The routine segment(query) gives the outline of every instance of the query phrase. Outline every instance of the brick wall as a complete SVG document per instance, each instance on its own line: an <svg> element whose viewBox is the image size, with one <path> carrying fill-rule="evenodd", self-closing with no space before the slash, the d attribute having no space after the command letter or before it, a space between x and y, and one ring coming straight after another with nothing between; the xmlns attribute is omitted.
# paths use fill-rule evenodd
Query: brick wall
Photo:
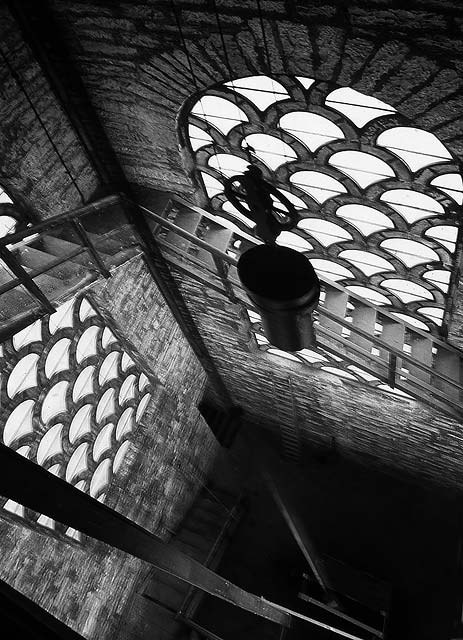
<svg viewBox="0 0 463 640"><path fill-rule="evenodd" d="M0 184L7 190L18 205L39 217L46 217L69 210L82 204L81 194L87 201L97 187L97 180L89 161L85 155L67 118L55 99L39 66L24 42L16 24L5 6L0 6L0 39L1 43L0 68L0 81L2 88L0 100ZM80 192L76 188L46 134L52 138L67 168L74 179Z"/></svg>
<svg viewBox="0 0 463 640"><path fill-rule="evenodd" d="M209 350L235 402L244 408L246 417L250 422L278 429L271 419L277 412L276 407L284 379L291 377L296 405L296 416L304 438L308 443L328 449L331 437L335 436L338 452L363 464L419 482L427 481L461 490L463 470L461 424L417 401L396 398L387 393L341 379L334 375L261 352L254 344L240 304L233 305L225 296L183 273L175 272L181 289L188 302ZM282 421L292 426L294 417L281 410Z"/></svg>
<svg viewBox="0 0 463 640"><path fill-rule="evenodd" d="M98 283L89 290L89 295L113 326L120 339L139 354L138 362L154 382L153 398L136 432L128 455L110 487L105 503L166 540L173 532L192 503L207 474L217 451L216 441L196 408L205 384L205 374L175 322L141 259L136 258L117 270L110 280ZM0 535L2 539L0 554L0 577L88 638L114 638L120 623L121 616L136 585L149 570L145 564L93 540L87 540L81 545L67 543L21 525L0 519Z"/></svg>
<svg viewBox="0 0 463 640"><path fill-rule="evenodd" d="M195 93L230 78L265 73L303 75L351 87L383 100L393 106L416 126L435 133L458 158L463 155L463 56L461 11L457 0L425 0L409 2L404 9L392 0L357 0L347 3L318 1L261 2L266 48L256 0L237 3L217 2L227 53L226 58L212 2L176 0L175 6L182 25L190 60L182 47L171 2L120 2L112 6L75 0L54 0L52 6L89 94L129 180L135 183L176 192L192 193L191 164L186 147L179 147L178 126L193 103ZM463 288L460 284L454 295L454 321L450 323L449 339L459 348L463 347ZM190 61L197 79L193 81L190 69Z"/></svg>

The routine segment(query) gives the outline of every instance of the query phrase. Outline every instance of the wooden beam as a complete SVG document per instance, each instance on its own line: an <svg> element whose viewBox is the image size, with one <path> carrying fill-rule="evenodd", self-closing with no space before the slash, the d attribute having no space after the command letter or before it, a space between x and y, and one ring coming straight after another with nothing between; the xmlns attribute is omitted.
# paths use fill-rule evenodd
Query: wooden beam
<svg viewBox="0 0 463 640"><path fill-rule="evenodd" d="M271 494L304 557L307 561L318 583L326 595L329 601L333 601L333 590L328 577L322 560L317 552L314 544L306 528L296 513L290 507L281 490L277 485L272 477L267 471L263 471L262 475Z"/></svg>
<svg viewBox="0 0 463 640"><path fill-rule="evenodd" d="M236 586L183 553L170 544L165 543L149 532L120 514L106 506L2 444L0 448L0 495L7 497L35 511L46 515L85 534L152 564L156 568L227 602L283 626L290 626L291 616L275 605Z"/></svg>

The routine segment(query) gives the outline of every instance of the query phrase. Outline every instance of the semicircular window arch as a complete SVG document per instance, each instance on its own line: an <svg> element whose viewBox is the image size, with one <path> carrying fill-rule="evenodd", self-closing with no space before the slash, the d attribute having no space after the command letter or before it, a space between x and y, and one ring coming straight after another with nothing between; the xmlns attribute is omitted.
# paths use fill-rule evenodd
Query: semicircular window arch
<svg viewBox="0 0 463 640"><path fill-rule="evenodd" d="M227 200L224 190L225 179L244 171L250 162L258 166L267 180L293 201L301 219L291 236L287 233L278 242L303 252L311 259L321 279L343 281L368 301L388 306L391 312L412 317L434 334L443 331L450 277L454 264L457 234L453 208L463 202L463 180L457 163L449 149L432 133L416 127L385 102L347 87L330 86L312 78L284 76L273 77L263 75L239 78L217 85L201 94L185 120L186 134L197 180L209 209L245 233L255 234L255 224ZM417 302L418 292L423 296L428 292L437 310L426 314ZM413 293L403 292L402 281L410 281ZM387 264L387 278L381 277Z"/></svg>

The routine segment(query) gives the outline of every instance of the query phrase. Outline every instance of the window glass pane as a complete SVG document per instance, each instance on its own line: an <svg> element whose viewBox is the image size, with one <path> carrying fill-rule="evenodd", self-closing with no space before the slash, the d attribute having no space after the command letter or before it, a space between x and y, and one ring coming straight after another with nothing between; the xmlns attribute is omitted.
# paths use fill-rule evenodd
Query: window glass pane
<svg viewBox="0 0 463 640"><path fill-rule="evenodd" d="M423 278L430 282L439 289L445 293L449 292L448 291L451 273L450 271L442 270L430 270L423 274Z"/></svg>
<svg viewBox="0 0 463 640"><path fill-rule="evenodd" d="M6 421L3 431L3 441L5 445L9 446L16 440L24 436L33 432L32 416L34 411L35 401L31 399L24 401L20 404L11 412Z"/></svg>
<svg viewBox="0 0 463 640"><path fill-rule="evenodd" d="M64 380L55 384L47 393L42 403L41 414L41 418L44 423L47 423L61 413L65 413L67 409L66 396L69 382Z"/></svg>
<svg viewBox="0 0 463 640"><path fill-rule="evenodd" d="M278 237L276 243L281 246L283 246L302 252L313 250L313 246L306 240L300 236L294 233L290 232L282 231Z"/></svg>
<svg viewBox="0 0 463 640"><path fill-rule="evenodd" d="M110 477L111 463L111 459L104 459L99 465L93 475L91 480L89 492L92 497L97 497L103 489L104 490L109 483Z"/></svg>
<svg viewBox="0 0 463 640"><path fill-rule="evenodd" d="M358 250L346 250L339 253L339 258L342 258L348 261L362 271L365 275L370 276L382 272L393 271L395 270L393 266L390 262L379 256L370 252Z"/></svg>
<svg viewBox="0 0 463 640"><path fill-rule="evenodd" d="M113 472L116 473L118 472L130 447L130 442L131 441L127 440L120 446L114 458L113 465Z"/></svg>
<svg viewBox="0 0 463 640"><path fill-rule="evenodd" d="M361 188L365 188L373 184L389 178L396 177L393 169L385 162L379 158L367 153L356 151L341 151L334 154L329 158L328 163L333 166L356 182Z"/></svg>
<svg viewBox="0 0 463 640"><path fill-rule="evenodd" d="M276 81L266 76L251 76L223 83L245 97L249 100L259 109L263 111L276 102L289 98L289 95L284 87Z"/></svg>
<svg viewBox="0 0 463 640"><path fill-rule="evenodd" d="M45 365L45 374L49 379L56 373L70 369L69 368L69 353L71 342L70 338L63 338L53 345L46 358Z"/></svg>
<svg viewBox="0 0 463 640"><path fill-rule="evenodd" d="M78 438L91 432L91 422L92 404L86 404L79 409L74 416L71 422L69 430L69 439L71 444L74 444Z"/></svg>
<svg viewBox="0 0 463 640"><path fill-rule="evenodd" d="M242 122L248 122L245 112L230 100L214 96L204 96L193 107L191 113L196 116L206 121L214 126L225 135L229 133L231 129Z"/></svg>
<svg viewBox="0 0 463 640"><path fill-rule="evenodd" d="M452 253L455 251L455 246L457 238L458 231L457 227L449 225L440 225L429 228L425 233L425 235L435 240L447 249Z"/></svg>
<svg viewBox="0 0 463 640"><path fill-rule="evenodd" d="M98 378L98 382L102 387L105 383L118 377L118 364L120 355L120 351L113 351L107 355L100 367Z"/></svg>
<svg viewBox="0 0 463 640"><path fill-rule="evenodd" d="M391 301L385 296L376 291L366 287L362 286L352 285L345 287L353 293L365 299L373 304L380 306L391 305Z"/></svg>
<svg viewBox="0 0 463 640"><path fill-rule="evenodd" d="M411 240L407 240L402 238L385 239L380 244L381 247L400 260L408 267L412 267L420 264L424 264L436 261L440 261L438 254L434 250L419 242Z"/></svg>
<svg viewBox="0 0 463 640"><path fill-rule="evenodd" d="M399 279L389 279L383 281L380 286L389 290L397 296L403 303L407 304L407 303L419 300L433 300L434 298L431 292L425 288L409 280Z"/></svg>
<svg viewBox="0 0 463 640"><path fill-rule="evenodd" d="M66 470L65 478L67 482L72 482L74 478L78 476L82 472L87 470L87 453L89 445L88 443L83 443L79 445L72 455L67 465Z"/></svg>
<svg viewBox="0 0 463 640"><path fill-rule="evenodd" d="M55 455L63 452L62 441L62 436L63 424L59 423L50 428L41 439L37 452L37 460L38 464L42 465L50 458Z"/></svg>
<svg viewBox="0 0 463 640"><path fill-rule="evenodd" d="M139 404L137 408L136 415L136 422L138 423L142 418L147 408L149 402L151 398L151 394L146 394L142 399Z"/></svg>
<svg viewBox="0 0 463 640"><path fill-rule="evenodd" d="M336 282L337 281L348 279L354 279L353 273L341 265L333 261L315 258L311 258L310 261L315 270L319 276Z"/></svg>
<svg viewBox="0 0 463 640"><path fill-rule="evenodd" d="M302 76L296 76L296 78L302 85L305 89L309 89L315 82L315 80L313 79Z"/></svg>
<svg viewBox="0 0 463 640"><path fill-rule="evenodd" d="M395 189L384 192L379 198L385 202L393 209L402 216L407 223L412 224L422 219L428 218L444 214L444 209L441 204L429 196L409 189Z"/></svg>
<svg viewBox="0 0 463 640"><path fill-rule="evenodd" d="M394 127L383 132L378 136L377 145L386 148L405 162L413 173L427 166L437 163L446 162L452 159L451 154L435 135L429 132L411 127Z"/></svg>
<svg viewBox="0 0 463 640"><path fill-rule="evenodd" d="M95 365L90 365L85 367L78 376L74 384L72 396L73 402L76 402L87 395L93 393L94 389L94 375Z"/></svg>
<svg viewBox="0 0 463 640"><path fill-rule="evenodd" d="M320 242L323 246L327 247L333 244L353 239L351 234L340 226L328 221L316 218L305 218L298 223L298 228L303 229L308 234Z"/></svg>
<svg viewBox="0 0 463 640"><path fill-rule="evenodd" d="M270 169L275 170L282 165L293 160L297 159L297 154L289 145L277 137L265 134L251 134L244 138L242 145L243 149L250 147L255 151L251 151L254 155L267 165Z"/></svg>
<svg viewBox="0 0 463 640"><path fill-rule="evenodd" d="M37 365L39 358L39 354L31 353L22 358L14 367L8 377L7 386L7 395L12 399L19 393L27 389L32 388L37 386Z"/></svg>
<svg viewBox="0 0 463 640"><path fill-rule="evenodd" d="M326 99L325 104L334 109L348 118L358 127L362 127L373 120L382 116L396 113L395 109L389 105L373 97L367 96L353 89L346 87L333 90Z"/></svg>
<svg viewBox="0 0 463 640"><path fill-rule="evenodd" d="M304 191L320 204L342 193L347 193L346 188L336 179L326 174L315 171L298 171L290 176L289 180L296 186Z"/></svg>
<svg viewBox="0 0 463 640"><path fill-rule="evenodd" d="M245 172L249 165L248 161L238 156L235 156L231 154L224 154L222 153L214 155L209 158L208 165L222 174L227 177L231 177L237 174L241 174ZM222 192L224 186L220 185ZM216 186L217 190L218 186ZM203 178L204 180L204 173Z"/></svg>
<svg viewBox="0 0 463 640"><path fill-rule="evenodd" d="M362 235L367 236L382 230L395 228L393 222L383 213L371 207L359 204L347 204L339 207L336 212L336 216L342 218L358 230Z"/></svg>
<svg viewBox="0 0 463 640"><path fill-rule="evenodd" d="M436 187L451 197L457 204L462 205L463 203L463 180L461 175L456 173L451 173L447 174L441 175L431 181L431 185Z"/></svg>
<svg viewBox="0 0 463 640"><path fill-rule="evenodd" d="M94 443L93 450L93 458L96 463L106 451L111 449L111 441L112 435L114 428L114 424L109 423L102 429L96 438Z"/></svg>
<svg viewBox="0 0 463 640"><path fill-rule="evenodd" d="M315 113L303 112L292 112L282 116L279 123L280 127L302 142L310 151L314 152L321 147L331 141L345 138L341 128L326 118Z"/></svg>

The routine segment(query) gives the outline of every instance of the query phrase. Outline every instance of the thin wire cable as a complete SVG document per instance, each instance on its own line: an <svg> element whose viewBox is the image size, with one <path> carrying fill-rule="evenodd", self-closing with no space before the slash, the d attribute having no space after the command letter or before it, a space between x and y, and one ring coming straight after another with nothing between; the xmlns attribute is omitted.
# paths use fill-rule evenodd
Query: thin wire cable
<svg viewBox="0 0 463 640"><path fill-rule="evenodd" d="M0 54L5 64L19 88L21 90L30 106L36 118L43 130L52 148L62 165L65 171L69 177L83 204L85 204L86 200L75 178L66 163L63 156L56 145L36 107L25 88L20 76L12 66L2 48L0 46Z"/></svg>
<svg viewBox="0 0 463 640"><path fill-rule="evenodd" d="M229 82L233 83L234 74L226 45L225 38L216 2L216 0L212 0L214 8L214 12L222 47L224 56L225 64L226 65L229 77ZM251 150L248 144L246 147L242 147L247 157L249 163L252 164ZM240 109L236 93L233 86L231 86L232 92L233 100L237 109ZM245 138L244 123L241 119L241 124L240 124L242 140L244 142Z"/></svg>
<svg viewBox="0 0 463 640"><path fill-rule="evenodd" d="M265 55L269 74L272 81L272 91L274 98L274 105L276 113L279 116L278 104L279 100L275 91L274 84L274 76L272 68L271 59L265 30L262 9L260 0L256 0L257 9L262 36ZM281 142L285 144L283 137L283 132L281 127L277 126L277 134ZM292 159L283 154L287 162L290 162ZM276 181L274 178L272 181L276 187L277 185Z"/></svg>
<svg viewBox="0 0 463 640"><path fill-rule="evenodd" d="M199 86L197 77L195 73L190 53L188 49L181 22L174 0L170 0L171 9L173 14L178 32L180 37L181 43L187 62L194 88L198 98L198 103L200 100L201 90ZM206 128L206 132L212 140L212 146L214 154L217 155L217 148L216 143L212 134L212 128L207 116L204 112L202 105L200 103L200 107L203 112L203 117L198 116L201 120L205 122ZM190 139L189 132L188 134L188 139Z"/></svg>

